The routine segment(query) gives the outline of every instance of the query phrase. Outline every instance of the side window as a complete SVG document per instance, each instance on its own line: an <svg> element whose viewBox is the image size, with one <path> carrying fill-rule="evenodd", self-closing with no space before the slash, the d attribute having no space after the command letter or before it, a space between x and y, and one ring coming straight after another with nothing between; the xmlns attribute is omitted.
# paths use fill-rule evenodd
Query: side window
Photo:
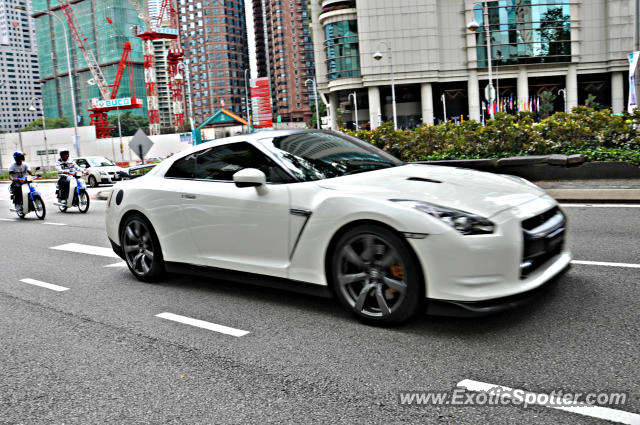
<svg viewBox="0 0 640 425"><path fill-rule="evenodd" d="M233 181L233 176L236 172L246 168L255 168L261 170L267 176L267 182L274 183L287 183L291 181L288 175L274 162L268 157L252 145L244 142L240 142L211 148L198 152L196 170L196 179L224 181Z"/></svg>
<svg viewBox="0 0 640 425"><path fill-rule="evenodd" d="M195 167L196 163L195 159L196 157L195 153L187 156L176 161L170 168L165 175L165 178L176 178L191 179L195 178Z"/></svg>
<svg viewBox="0 0 640 425"><path fill-rule="evenodd" d="M76 162L78 166L83 167L88 167L88 163L83 159L78 159Z"/></svg>

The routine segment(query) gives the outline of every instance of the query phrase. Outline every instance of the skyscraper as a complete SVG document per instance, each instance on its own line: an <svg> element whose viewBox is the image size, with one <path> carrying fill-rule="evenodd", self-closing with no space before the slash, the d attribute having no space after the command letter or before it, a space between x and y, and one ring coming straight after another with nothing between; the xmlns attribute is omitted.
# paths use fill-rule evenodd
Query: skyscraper
<svg viewBox="0 0 640 425"><path fill-rule="evenodd" d="M309 31L309 16L305 0L253 0L254 21L256 38L256 50L258 73L260 77L270 76L274 115L280 115L283 121L308 121L312 115L313 91L311 81L305 87L305 82L315 76L314 50ZM265 44L265 25L268 42Z"/></svg>
<svg viewBox="0 0 640 425"><path fill-rule="evenodd" d="M222 107L245 117L245 103L244 72L249 66L244 0L205 0L201 1L179 0L179 9L182 42L185 52L185 63L189 65L194 118L196 124L200 123Z"/></svg>
<svg viewBox="0 0 640 425"><path fill-rule="evenodd" d="M14 132L24 127L29 123L41 116L39 102L35 102L39 112L33 113L29 112L28 108L33 98L41 96L39 77L39 71L33 21L30 17L31 9L30 1L22 0L0 0L0 96L3 100L0 110L0 132Z"/></svg>
<svg viewBox="0 0 640 425"><path fill-rule="evenodd" d="M46 117L72 117L72 109L66 57L67 53L71 53L71 65L74 75L76 106L81 124L88 125L90 121L87 109L91 98L101 98L97 85L91 85L93 77L81 52L72 37L65 17L57 0L33 0L34 13L44 108ZM87 39L87 43L94 55L108 83L113 83L125 42L130 41L132 49L129 56L132 62L135 83L134 88L135 93L131 93L128 72L124 73L117 97L130 97L145 98L145 90L141 39L132 35L131 26L142 24L136 13L127 0L81 0L70 4L77 19L77 25ZM66 52L62 27L58 21L46 14L37 12L42 10L49 10L61 18L68 32L70 52ZM144 108L132 109L132 113L147 117L146 102Z"/></svg>

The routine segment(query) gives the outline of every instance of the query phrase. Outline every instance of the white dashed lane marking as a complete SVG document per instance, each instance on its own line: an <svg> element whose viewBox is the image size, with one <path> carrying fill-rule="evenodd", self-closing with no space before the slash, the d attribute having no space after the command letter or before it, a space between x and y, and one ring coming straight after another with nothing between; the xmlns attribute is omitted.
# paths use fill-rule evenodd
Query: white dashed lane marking
<svg viewBox="0 0 640 425"><path fill-rule="evenodd" d="M57 285L29 278L25 278L20 280L21 282L36 286L37 286L49 289L55 291L60 292L68 290L69 288L64 287Z"/></svg>
<svg viewBox="0 0 640 425"><path fill-rule="evenodd" d="M106 257L115 258L121 258L116 254L115 254L111 248L102 247L75 243L70 243L49 248L51 249L72 252Z"/></svg>
<svg viewBox="0 0 640 425"><path fill-rule="evenodd" d="M507 399L514 399L517 391L518 396L517 400L527 401L528 403L582 415L624 424L633 425L640 425L640 415L633 413L605 407L582 404L567 406L560 397L551 397L547 394L541 394L520 390L498 385L465 379L457 384L457 386L475 392L481 392L491 394L498 394Z"/></svg>
<svg viewBox="0 0 640 425"><path fill-rule="evenodd" d="M46 222L41 223L44 225L62 226L67 226L67 224L65 223Z"/></svg>
<svg viewBox="0 0 640 425"><path fill-rule="evenodd" d="M572 260L571 262L572 264L585 265L604 266L611 267L634 268L640 269L640 264L626 263L605 262L593 261Z"/></svg>
<svg viewBox="0 0 640 425"><path fill-rule="evenodd" d="M240 337L248 334L248 331L237 329L200 320L178 315L171 313L165 312L156 315L156 317L162 318L168 320L217 332L237 337Z"/></svg>

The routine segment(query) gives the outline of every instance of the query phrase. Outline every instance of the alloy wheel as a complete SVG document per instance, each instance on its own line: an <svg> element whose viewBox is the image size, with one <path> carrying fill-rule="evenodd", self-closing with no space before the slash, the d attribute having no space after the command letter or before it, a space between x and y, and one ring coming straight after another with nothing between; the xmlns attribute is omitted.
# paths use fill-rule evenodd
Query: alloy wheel
<svg viewBox="0 0 640 425"><path fill-rule="evenodd" d="M352 238L343 244L338 255L338 268L336 276L338 288L344 298L355 312L367 317L376 318L382 318L390 316L397 306L401 305L407 293L407 282L405 274L406 268L401 255L391 244L379 235L371 234L360 234Z"/></svg>
<svg viewBox="0 0 640 425"><path fill-rule="evenodd" d="M123 247L126 260L131 270L138 276L145 276L151 271L154 259L154 248L153 239L150 230L142 220L136 218L127 223L124 230Z"/></svg>

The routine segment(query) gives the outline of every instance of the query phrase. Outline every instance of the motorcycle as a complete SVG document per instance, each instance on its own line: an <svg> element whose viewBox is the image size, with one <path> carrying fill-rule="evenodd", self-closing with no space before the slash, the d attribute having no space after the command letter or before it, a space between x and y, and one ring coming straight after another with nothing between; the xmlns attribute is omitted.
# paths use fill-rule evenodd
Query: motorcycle
<svg viewBox="0 0 640 425"><path fill-rule="evenodd" d="M37 189L37 185L34 181L40 177L28 175L17 180L22 182L20 189L22 192L22 198L23 202L22 205L15 205L15 208L11 208L10 210L16 213L19 218L25 218L26 214L34 211L38 219L43 220L46 215L46 210L45 205L40 193ZM27 201L25 207L25 199Z"/></svg>
<svg viewBox="0 0 640 425"><path fill-rule="evenodd" d="M86 189L86 185L83 178L84 173L80 171L76 171L70 174L73 178L69 181L69 189L66 203L61 202L63 201L60 197L60 188L56 189L56 195L58 202L53 203L58 207L61 212L66 212L69 207L77 207L81 213L85 213L89 210L90 199Z"/></svg>

